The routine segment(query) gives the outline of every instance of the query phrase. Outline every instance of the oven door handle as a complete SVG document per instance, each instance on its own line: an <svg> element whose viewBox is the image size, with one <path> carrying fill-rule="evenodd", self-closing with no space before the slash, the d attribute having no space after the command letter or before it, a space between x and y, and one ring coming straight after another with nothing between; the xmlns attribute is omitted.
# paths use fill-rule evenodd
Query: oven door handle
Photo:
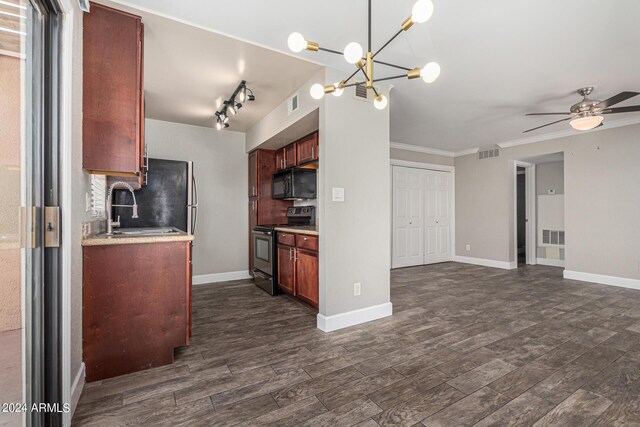
<svg viewBox="0 0 640 427"><path fill-rule="evenodd" d="M252 232L253 234L264 235L271 236L271 233L270 232L266 232L254 230Z"/></svg>

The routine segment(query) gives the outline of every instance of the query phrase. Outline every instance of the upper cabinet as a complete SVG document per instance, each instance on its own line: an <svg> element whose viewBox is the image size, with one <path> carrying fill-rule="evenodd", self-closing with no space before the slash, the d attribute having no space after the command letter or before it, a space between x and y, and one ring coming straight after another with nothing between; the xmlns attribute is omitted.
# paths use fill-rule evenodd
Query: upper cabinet
<svg viewBox="0 0 640 427"><path fill-rule="evenodd" d="M143 79L143 25L140 17L95 3L91 3L91 13L84 14L83 45L83 168L90 172L111 175L142 177L144 170L144 102Z"/></svg>
<svg viewBox="0 0 640 427"><path fill-rule="evenodd" d="M276 167L278 171L297 166L301 166L318 160L318 133L317 131L309 135L278 150L276 154Z"/></svg>
<svg viewBox="0 0 640 427"><path fill-rule="evenodd" d="M298 165L301 165L318 160L318 133L314 132L300 140L296 143L297 157Z"/></svg>

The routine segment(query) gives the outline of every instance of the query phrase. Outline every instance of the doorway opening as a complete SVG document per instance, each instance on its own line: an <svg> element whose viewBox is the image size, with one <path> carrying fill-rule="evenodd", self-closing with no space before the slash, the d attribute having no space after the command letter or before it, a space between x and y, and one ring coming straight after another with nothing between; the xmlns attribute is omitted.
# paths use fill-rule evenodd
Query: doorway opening
<svg viewBox="0 0 640 427"><path fill-rule="evenodd" d="M392 163L392 237L392 268L398 268L452 261L454 252L454 167L396 161Z"/></svg>
<svg viewBox="0 0 640 427"><path fill-rule="evenodd" d="M535 230L536 216L535 182L536 180L536 169L535 164L524 161L516 160L513 166L513 192L514 196L513 231L513 240L512 244L513 250L512 260L513 264L518 267L529 264L536 264Z"/></svg>
<svg viewBox="0 0 640 427"><path fill-rule="evenodd" d="M527 222L526 211L526 175L525 168L521 166L517 166L516 182L516 192L517 214L516 218L517 224L517 265L520 266L526 264L526 226Z"/></svg>

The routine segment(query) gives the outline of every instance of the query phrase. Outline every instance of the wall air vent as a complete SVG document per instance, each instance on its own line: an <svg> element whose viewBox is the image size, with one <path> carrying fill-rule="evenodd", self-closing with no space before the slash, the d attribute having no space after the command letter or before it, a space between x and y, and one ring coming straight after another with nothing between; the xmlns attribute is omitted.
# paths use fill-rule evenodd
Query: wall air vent
<svg viewBox="0 0 640 427"><path fill-rule="evenodd" d="M297 93L292 96L292 97L288 99L287 103L288 115L289 115L295 111L299 108L299 98L298 93Z"/></svg>
<svg viewBox="0 0 640 427"><path fill-rule="evenodd" d="M355 99L368 102L373 103L375 99L375 95L373 91L369 90L365 87L364 83L355 86L354 88L353 95ZM376 91L377 89L380 93L380 89L376 86Z"/></svg>
<svg viewBox="0 0 640 427"><path fill-rule="evenodd" d="M490 158L499 157L499 148L493 148L495 149L482 150L478 152L478 159L483 160L481 159L486 159Z"/></svg>

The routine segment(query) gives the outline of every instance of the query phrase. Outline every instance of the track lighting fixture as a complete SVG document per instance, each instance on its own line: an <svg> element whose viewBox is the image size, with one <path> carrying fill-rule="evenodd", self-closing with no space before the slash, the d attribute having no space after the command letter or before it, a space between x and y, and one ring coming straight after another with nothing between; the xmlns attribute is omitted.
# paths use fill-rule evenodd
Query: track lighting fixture
<svg viewBox="0 0 640 427"><path fill-rule="evenodd" d="M215 112L216 120L215 125L218 130L228 129L230 116L237 114L238 110L242 108L243 104L247 101L255 101L255 97L252 91L246 85L246 81L242 80L229 99L224 101L222 109Z"/></svg>
<svg viewBox="0 0 640 427"><path fill-rule="evenodd" d="M321 47L318 43L306 40L300 33L295 32L290 35L287 42L290 50L296 53L306 50L314 52L321 51L344 56L348 63L356 65L356 70L348 77L341 82L328 85L314 84L310 90L310 94L313 98L318 100L323 98L325 94L331 93L335 96L340 96L345 88L360 85L374 92L374 106L378 109L384 109L388 104L388 100L384 95L380 94L373 83L402 78L414 79L421 78L427 83L432 83L439 77L441 70L440 66L434 62L430 62L422 68L409 68L381 61L375 59L379 53L403 32L407 31L415 24L427 22L433 14L434 6L431 0L417 0L412 9L411 15L400 25L400 29L381 47L374 52L371 47L371 0L368 0L368 47L366 52L358 42L348 43L342 52L332 49ZM374 74L374 63L402 70L403 74L375 79ZM363 74L364 81L349 82L359 72Z"/></svg>

